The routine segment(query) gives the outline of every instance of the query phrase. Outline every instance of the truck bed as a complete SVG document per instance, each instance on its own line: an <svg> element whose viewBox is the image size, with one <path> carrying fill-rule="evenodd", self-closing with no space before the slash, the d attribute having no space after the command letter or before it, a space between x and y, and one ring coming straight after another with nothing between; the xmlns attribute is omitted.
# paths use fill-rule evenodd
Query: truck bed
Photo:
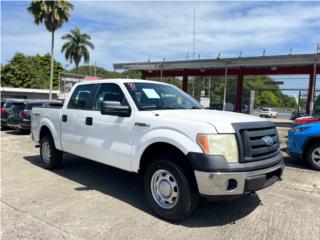
<svg viewBox="0 0 320 240"><path fill-rule="evenodd" d="M60 136L60 124L61 107L59 106L52 106L50 107L37 107L32 109L31 129L31 133L34 140L34 141L39 142L40 140L40 126L45 125L49 128L52 134L57 149L61 149Z"/></svg>

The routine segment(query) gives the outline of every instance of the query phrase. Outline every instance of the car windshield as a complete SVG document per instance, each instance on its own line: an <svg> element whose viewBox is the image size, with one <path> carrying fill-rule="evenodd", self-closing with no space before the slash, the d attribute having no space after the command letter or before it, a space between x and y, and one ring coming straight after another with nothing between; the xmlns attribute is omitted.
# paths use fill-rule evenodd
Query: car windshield
<svg viewBox="0 0 320 240"><path fill-rule="evenodd" d="M153 110L176 109L202 109L202 106L195 100L187 94L182 91L174 86L154 83L142 82L128 82L130 83L125 83L125 85L130 94L133 99L139 110Z"/></svg>

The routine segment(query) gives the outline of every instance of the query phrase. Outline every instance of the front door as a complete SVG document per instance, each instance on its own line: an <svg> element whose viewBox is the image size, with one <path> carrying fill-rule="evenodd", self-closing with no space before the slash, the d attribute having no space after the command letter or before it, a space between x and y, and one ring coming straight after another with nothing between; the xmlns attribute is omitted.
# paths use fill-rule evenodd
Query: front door
<svg viewBox="0 0 320 240"><path fill-rule="evenodd" d="M128 105L128 102L120 86L114 83L104 83L99 85L96 95L92 102L92 109L94 110L87 114L92 120L92 124L85 138L85 147L88 158L119 168L126 170L131 171L131 159L133 132L132 134L133 124L133 113L128 117L123 117L101 114L102 101L117 101L124 105Z"/></svg>

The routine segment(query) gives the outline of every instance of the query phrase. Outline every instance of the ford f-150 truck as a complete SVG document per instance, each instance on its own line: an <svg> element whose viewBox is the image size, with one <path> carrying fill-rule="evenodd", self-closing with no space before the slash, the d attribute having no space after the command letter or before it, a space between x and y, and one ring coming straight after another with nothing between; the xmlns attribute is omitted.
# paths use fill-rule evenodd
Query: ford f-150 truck
<svg viewBox="0 0 320 240"><path fill-rule="evenodd" d="M279 141L277 131L274 124L264 119L243 114L205 109L195 100L177 87L163 83L143 80L121 79L110 79L78 83L73 87L62 108L34 108L32 114L32 138L40 147L40 155L45 168L52 169L60 166L64 152L72 154L128 171L141 174L144 179L145 196L148 204L157 215L168 220L181 220L190 215L196 207L200 197L211 199L230 199L244 195L269 186L281 178L284 166L283 158L279 150Z"/></svg>

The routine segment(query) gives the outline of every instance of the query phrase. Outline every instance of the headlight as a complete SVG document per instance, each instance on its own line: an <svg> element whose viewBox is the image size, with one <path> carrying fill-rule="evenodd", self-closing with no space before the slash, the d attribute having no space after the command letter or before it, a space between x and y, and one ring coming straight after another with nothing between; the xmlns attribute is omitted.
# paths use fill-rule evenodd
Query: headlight
<svg viewBox="0 0 320 240"><path fill-rule="evenodd" d="M234 163L238 162L238 149L236 137L234 134L210 134L212 135L199 134L197 137L197 142L200 146L202 149L204 153L211 155L220 155L224 156L228 163Z"/></svg>
<svg viewBox="0 0 320 240"><path fill-rule="evenodd" d="M309 129L309 127L299 127L301 128L297 127L299 128L296 127L295 128L291 128L289 131L290 134L293 134L301 132Z"/></svg>

